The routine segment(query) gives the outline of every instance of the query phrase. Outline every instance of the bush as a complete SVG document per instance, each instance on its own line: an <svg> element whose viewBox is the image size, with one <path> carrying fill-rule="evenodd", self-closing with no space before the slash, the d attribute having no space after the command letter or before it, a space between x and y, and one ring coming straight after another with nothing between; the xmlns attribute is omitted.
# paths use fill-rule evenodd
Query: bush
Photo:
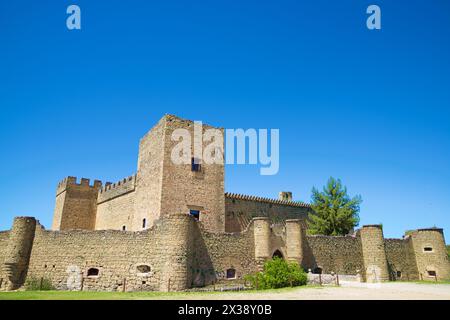
<svg viewBox="0 0 450 320"><path fill-rule="evenodd" d="M307 284L307 275L303 269L296 263L289 263L278 257L266 262L264 266L264 272L259 273L252 275L246 276L245 280L250 282L252 286L258 290L277 289L281 288L302 286Z"/></svg>
<svg viewBox="0 0 450 320"><path fill-rule="evenodd" d="M35 278L31 277L26 280L25 287L26 291L49 291L54 290L54 288L50 280L46 278Z"/></svg>

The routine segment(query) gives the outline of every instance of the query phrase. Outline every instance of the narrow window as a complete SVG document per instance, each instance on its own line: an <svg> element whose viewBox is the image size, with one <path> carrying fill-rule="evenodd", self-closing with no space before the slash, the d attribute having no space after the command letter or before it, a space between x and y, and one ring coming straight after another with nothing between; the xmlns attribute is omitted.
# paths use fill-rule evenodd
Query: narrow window
<svg viewBox="0 0 450 320"><path fill-rule="evenodd" d="M200 211L198 210L190 210L190 215L193 216L198 222L200 219Z"/></svg>
<svg viewBox="0 0 450 320"><path fill-rule="evenodd" d="M201 171L201 167L200 160L195 158L192 158L191 163L191 171L195 172L199 172Z"/></svg>
<svg viewBox="0 0 450 320"><path fill-rule="evenodd" d="M126 226L123 226L122 229L122 231L126 231Z"/></svg>
<svg viewBox="0 0 450 320"><path fill-rule="evenodd" d="M429 277L436 277L436 271L430 270L427 271Z"/></svg>
<svg viewBox="0 0 450 320"><path fill-rule="evenodd" d="M433 252L433 248L431 247L425 247L424 250L424 252Z"/></svg>
<svg viewBox="0 0 450 320"><path fill-rule="evenodd" d="M88 268L87 276L90 277L98 277L99 275L99 269L95 268L90 268L89 270Z"/></svg>
<svg viewBox="0 0 450 320"><path fill-rule="evenodd" d="M142 226L144 230L146 227L146 220L144 217L143 222L143 226Z"/></svg>
<svg viewBox="0 0 450 320"><path fill-rule="evenodd" d="M226 274L227 279L232 280L232 279L236 279L236 270L232 268L231 269L227 269Z"/></svg>

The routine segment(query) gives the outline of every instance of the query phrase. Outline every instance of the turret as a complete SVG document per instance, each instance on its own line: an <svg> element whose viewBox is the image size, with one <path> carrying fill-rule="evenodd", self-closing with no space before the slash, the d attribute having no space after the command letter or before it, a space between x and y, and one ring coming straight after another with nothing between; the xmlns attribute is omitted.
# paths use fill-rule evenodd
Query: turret
<svg viewBox="0 0 450 320"><path fill-rule="evenodd" d="M389 274L382 227L381 225L369 225L363 227L359 232L362 247L364 267L365 267L365 277L367 282L372 283L387 281L389 281Z"/></svg>
<svg viewBox="0 0 450 320"><path fill-rule="evenodd" d="M291 220L286 220L286 237L287 259L290 261L296 262L302 265L303 253L303 240L304 234L301 222L301 220L297 219Z"/></svg>
<svg viewBox="0 0 450 320"><path fill-rule="evenodd" d="M271 250L270 237L271 233L270 222L269 218L265 217L253 218L254 228L255 255L255 257L261 269L265 261L271 258Z"/></svg>
<svg viewBox="0 0 450 320"><path fill-rule="evenodd" d="M58 183L56 194L56 202L52 230L69 230L73 229L94 230L95 226L97 207L97 199L98 193L102 186L102 181L95 180L92 186L89 179L82 178L79 184L76 177L69 177Z"/></svg>
<svg viewBox="0 0 450 320"><path fill-rule="evenodd" d="M26 217L19 217L14 220L12 229L9 236L8 246L6 252L5 262L3 268L7 277L5 286L6 290L15 290L21 287L25 282L27 271L35 234L36 225L36 221L34 218Z"/></svg>
<svg viewBox="0 0 450 320"><path fill-rule="evenodd" d="M161 226L161 258L163 259L162 268L162 273L160 286L160 290L165 292L170 291L182 291L190 288L192 284L192 273L191 268L193 261L193 250L194 224L197 223L192 216L185 214L173 214L163 218Z"/></svg>
<svg viewBox="0 0 450 320"><path fill-rule="evenodd" d="M450 279L450 263L447 254L443 230L438 228L432 228L428 229L419 229L409 234L411 240L414 253L420 278L424 280L429 280L433 281L438 280L445 280Z"/></svg>

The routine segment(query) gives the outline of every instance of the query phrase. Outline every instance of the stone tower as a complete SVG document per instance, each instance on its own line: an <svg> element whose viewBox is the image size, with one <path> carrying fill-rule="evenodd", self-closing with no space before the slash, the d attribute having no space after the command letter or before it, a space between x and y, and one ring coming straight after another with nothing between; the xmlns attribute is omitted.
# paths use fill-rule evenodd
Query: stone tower
<svg viewBox="0 0 450 320"><path fill-rule="evenodd" d="M29 261L33 244L37 222L34 218L26 217L15 218L13 226L9 236L8 246L6 252L5 262L3 268L4 268L3 272L7 277L5 286L6 290L15 290L19 288L24 284L28 268Z"/></svg>
<svg viewBox="0 0 450 320"><path fill-rule="evenodd" d="M192 273L194 237L193 238L195 218L186 214L173 214L164 218L161 228L161 246L162 250L161 255L161 259L163 259L162 277L160 285L160 290L165 292L172 291L182 291L191 288L192 284Z"/></svg>
<svg viewBox="0 0 450 320"><path fill-rule="evenodd" d="M361 239L364 266L365 268L365 272L366 282L373 283L387 281L389 281L389 274L383 232L381 225L368 225L359 230L359 235Z"/></svg>
<svg viewBox="0 0 450 320"><path fill-rule="evenodd" d="M287 258L289 261L296 262L300 265L302 265L303 255L303 243L304 231L302 227L302 221L298 219L294 219L290 220L286 220L286 248Z"/></svg>
<svg viewBox="0 0 450 320"><path fill-rule="evenodd" d="M445 241L442 229L434 228L428 229L420 229L411 233L410 236L419 274L421 279L434 281L437 280L450 279L450 264L446 249Z"/></svg>
<svg viewBox="0 0 450 320"><path fill-rule="evenodd" d="M260 269L262 270L265 261L271 258L271 249L270 236L271 234L270 219L266 217L262 217L253 219L254 227L254 232L255 254L255 258L257 262Z"/></svg>
<svg viewBox="0 0 450 320"><path fill-rule="evenodd" d="M195 157L194 150L195 141L194 136L195 130L200 130L200 137L209 129L217 129L205 125L198 127L191 121L181 119L174 116L166 115L141 141L140 146L136 190L135 225L145 218L151 224L161 216L177 213L187 214L194 212L199 214L199 219L208 231L224 232L225 228L224 164L208 164L202 161L194 169L193 162ZM180 129L185 130L190 138L191 150L187 163L177 164L172 161L172 151L181 142L173 133ZM200 147L205 149L210 142L200 141ZM223 138L221 143L223 151Z"/></svg>
<svg viewBox="0 0 450 320"><path fill-rule="evenodd" d="M56 198L56 202L52 227L53 230L68 230L73 229L94 230L95 226L97 207L97 200L98 192L102 186L101 182L96 180L91 187L89 179L81 179L81 181L78 185L76 177L68 177L58 184Z"/></svg>

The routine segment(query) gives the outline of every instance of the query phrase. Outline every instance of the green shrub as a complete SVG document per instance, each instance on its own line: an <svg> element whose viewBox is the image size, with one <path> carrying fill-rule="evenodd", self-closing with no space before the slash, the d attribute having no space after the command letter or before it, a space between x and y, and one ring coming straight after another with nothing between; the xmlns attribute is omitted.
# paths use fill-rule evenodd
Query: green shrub
<svg viewBox="0 0 450 320"><path fill-rule="evenodd" d="M303 269L296 263L289 263L279 258L274 258L274 259L266 262L264 266L264 271L253 275L249 275L245 277L246 281L249 281L253 287L259 290L276 289L281 288L302 286L307 284L307 275Z"/></svg>
<svg viewBox="0 0 450 320"><path fill-rule="evenodd" d="M46 278L35 278L31 277L26 280L25 287L26 291L49 291L54 290L54 288L50 280Z"/></svg>

